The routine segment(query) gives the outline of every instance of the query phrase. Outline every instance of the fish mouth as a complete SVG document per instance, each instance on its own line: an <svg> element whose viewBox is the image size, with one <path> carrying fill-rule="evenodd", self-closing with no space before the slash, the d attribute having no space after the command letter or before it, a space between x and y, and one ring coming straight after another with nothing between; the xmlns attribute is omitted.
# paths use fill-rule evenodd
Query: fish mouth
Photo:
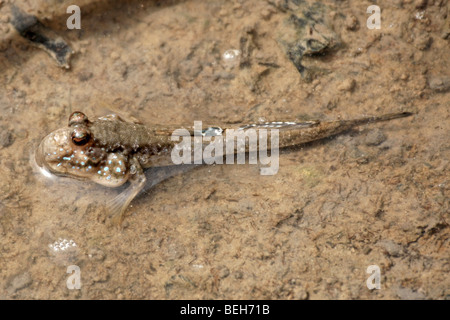
<svg viewBox="0 0 450 320"><path fill-rule="evenodd" d="M37 148L34 156L37 167L42 171L47 171L43 174L47 176L50 174L60 175L66 175L60 170L55 170L52 165L53 161L52 156L57 155L60 143L57 143L65 139L65 130L57 130L44 137Z"/></svg>
<svg viewBox="0 0 450 320"><path fill-rule="evenodd" d="M44 157L43 148L43 141L41 141L41 142L37 148L34 153L34 156L31 156L30 159L34 159L30 161L32 166L36 172L38 172L47 178L51 179L54 178L54 174L51 170L46 164Z"/></svg>
<svg viewBox="0 0 450 320"><path fill-rule="evenodd" d="M35 152L34 157L34 163L36 166L39 172L47 178L53 178L55 174L56 175L60 175L52 169L50 165L48 163L45 158L45 154L44 149L45 143L49 136L46 136L40 143Z"/></svg>

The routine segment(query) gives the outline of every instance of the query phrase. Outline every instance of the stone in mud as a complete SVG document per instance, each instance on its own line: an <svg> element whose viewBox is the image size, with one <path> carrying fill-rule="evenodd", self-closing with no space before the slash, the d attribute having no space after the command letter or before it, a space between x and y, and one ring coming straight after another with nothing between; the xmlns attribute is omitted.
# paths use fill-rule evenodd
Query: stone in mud
<svg viewBox="0 0 450 320"><path fill-rule="evenodd" d="M377 243L377 245L380 247L390 256L394 257L398 257L404 253L404 250L402 246L398 244L391 240L382 240Z"/></svg>
<svg viewBox="0 0 450 320"><path fill-rule="evenodd" d="M338 36L328 27L325 19L327 10L323 4L317 2L309 6L306 2L291 0L283 3L282 11L289 15L279 27L277 31L277 41L305 80L310 81L314 72L313 67L308 67L304 60L305 55L313 58L320 55L324 55L331 50L337 48L340 43Z"/></svg>
<svg viewBox="0 0 450 320"><path fill-rule="evenodd" d="M218 269L218 275L220 279L223 279L229 276L230 272L228 268L225 266L220 266Z"/></svg>
<svg viewBox="0 0 450 320"><path fill-rule="evenodd" d="M106 255L101 249L95 248L91 248L88 253L88 257L94 261L101 262L105 261Z"/></svg>
<svg viewBox="0 0 450 320"><path fill-rule="evenodd" d="M384 142L387 139L384 133L379 129L373 129L367 134L365 140L365 144L368 146L377 146Z"/></svg>
<svg viewBox="0 0 450 320"><path fill-rule="evenodd" d="M432 42L432 38L427 34L424 34L417 36L414 41L414 46L420 50L425 51L423 50L427 50L430 46Z"/></svg>
<svg viewBox="0 0 450 320"><path fill-rule="evenodd" d="M7 128L1 127L0 128L0 147L4 148L8 147L13 144L14 140L14 138L10 130L5 129Z"/></svg>
<svg viewBox="0 0 450 320"><path fill-rule="evenodd" d="M354 79L345 79L337 88L339 89L337 90L343 91L352 92L355 87L356 83Z"/></svg>
<svg viewBox="0 0 450 320"><path fill-rule="evenodd" d="M345 21L345 25L347 30L355 31L359 29L359 24L358 20L355 16L351 14L352 15L347 16Z"/></svg>
<svg viewBox="0 0 450 320"><path fill-rule="evenodd" d="M13 278L9 287L8 290L11 293L13 293L20 290L25 288L31 285L32 281L32 279L29 273L25 272L16 276Z"/></svg>
<svg viewBox="0 0 450 320"><path fill-rule="evenodd" d="M440 92L446 92L450 90L450 77L448 76L433 76L428 79L429 88L430 87L433 91Z"/></svg>

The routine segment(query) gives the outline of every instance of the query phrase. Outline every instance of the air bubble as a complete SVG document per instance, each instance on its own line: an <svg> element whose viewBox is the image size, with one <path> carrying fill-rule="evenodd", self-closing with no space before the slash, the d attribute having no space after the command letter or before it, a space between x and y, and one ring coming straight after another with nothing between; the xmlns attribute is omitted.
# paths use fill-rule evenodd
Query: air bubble
<svg viewBox="0 0 450 320"><path fill-rule="evenodd" d="M54 253L55 253L68 250L72 248L77 247L76 243L72 240L63 239L59 238L58 240L53 243L48 245L49 249Z"/></svg>
<svg viewBox="0 0 450 320"><path fill-rule="evenodd" d="M223 60L227 62L227 61L231 61L235 60L240 56L241 52L240 50L232 49L228 49L230 50L226 50L223 54Z"/></svg>
<svg viewBox="0 0 450 320"><path fill-rule="evenodd" d="M222 58L225 64L225 66L230 68L234 67L239 63L239 59L241 54L241 51L236 49L230 49L228 50L227 50L223 53Z"/></svg>

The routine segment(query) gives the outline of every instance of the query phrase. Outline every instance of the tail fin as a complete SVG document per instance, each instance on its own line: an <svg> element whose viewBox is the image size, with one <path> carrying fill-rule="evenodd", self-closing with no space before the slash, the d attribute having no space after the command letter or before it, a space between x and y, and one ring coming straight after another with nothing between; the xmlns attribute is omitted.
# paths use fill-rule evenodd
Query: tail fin
<svg viewBox="0 0 450 320"><path fill-rule="evenodd" d="M414 113L412 112L401 112L399 113L392 113L379 116L375 116L364 118L352 120L348 120L353 123L351 124L353 125L357 125L369 123L387 121L399 118L408 117L414 115Z"/></svg>

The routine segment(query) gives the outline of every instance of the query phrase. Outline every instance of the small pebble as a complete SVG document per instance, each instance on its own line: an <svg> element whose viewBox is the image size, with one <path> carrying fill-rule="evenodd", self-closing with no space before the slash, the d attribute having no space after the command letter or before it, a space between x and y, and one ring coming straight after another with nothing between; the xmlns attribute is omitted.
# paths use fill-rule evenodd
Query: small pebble
<svg viewBox="0 0 450 320"><path fill-rule="evenodd" d="M377 245L384 249L389 256L397 257L401 255L404 251L403 247L400 245L391 240L382 240L377 243Z"/></svg>
<svg viewBox="0 0 450 320"><path fill-rule="evenodd" d="M23 289L27 287L32 284L32 279L29 273L27 272L24 273L19 275L18 275L13 279L11 283L10 288L12 292L15 292L19 290Z"/></svg>
<svg viewBox="0 0 450 320"><path fill-rule="evenodd" d="M115 51L111 53L110 56L112 59L116 60L120 58L120 55L116 52Z"/></svg>
<svg viewBox="0 0 450 320"><path fill-rule="evenodd" d="M377 146L384 142L387 139L383 132L379 129L374 129L370 131L365 138L365 144L368 146Z"/></svg>
<svg viewBox="0 0 450 320"><path fill-rule="evenodd" d="M94 261L97 261L101 262L105 260L106 256L106 254L101 250L97 248L91 248L88 253L88 257Z"/></svg>
<svg viewBox="0 0 450 320"><path fill-rule="evenodd" d="M272 11L270 9L266 8L267 9L263 9L260 14L263 19L265 20L269 20L272 14Z"/></svg>
<svg viewBox="0 0 450 320"><path fill-rule="evenodd" d="M417 37L414 42L414 46L418 49L423 51L429 48L432 42L432 38L427 34L424 34Z"/></svg>
<svg viewBox="0 0 450 320"><path fill-rule="evenodd" d="M223 17L227 15L228 13L226 9L221 9L219 12L219 16Z"/></svg>
<svg viewBox="0 0 450 320"><path fill-rule="evenodd" d="M13 144L14 140L14 138L10 130L8 130L5 128L0 128L0 147L6 148Z"/></svg>
<svg viewBox="0 0 450 320"><path fill-rule="evenodd" d="M304 287L296 287L293 291L293 298L296 300L304 300L308 299L309 294L308 293Z"/></svg>
<svg viewBox="0 0 450 320"><path fill-rule="evenodd" d="M218 274L219 278L223 279L229 276L230 272L228 268L225 266L221 266L220 268L219 266Z"/></svg>
<svg viewBox="0 0 450 320"><path fill-rule="evenodd" d="M428 83L431 90L438 92L446 92L450 90L450 76L433 76L428 79Z"/></svg>
<svg viewBox="0 0 450 320"><path fill-rule="evenodd" d="M359 23L357 19L354 15L350 15L346 17L345 23L346 29L349 30L354 31L358 29L359 25Z"/></svg>
<svg viewBox="0 0 450 320"><path fill-rule="evenodd" d="M346 79L336 88L341 91L346 91L350 92L353 91L354 87L355 87L356 83L354 79Z"/></svg>

